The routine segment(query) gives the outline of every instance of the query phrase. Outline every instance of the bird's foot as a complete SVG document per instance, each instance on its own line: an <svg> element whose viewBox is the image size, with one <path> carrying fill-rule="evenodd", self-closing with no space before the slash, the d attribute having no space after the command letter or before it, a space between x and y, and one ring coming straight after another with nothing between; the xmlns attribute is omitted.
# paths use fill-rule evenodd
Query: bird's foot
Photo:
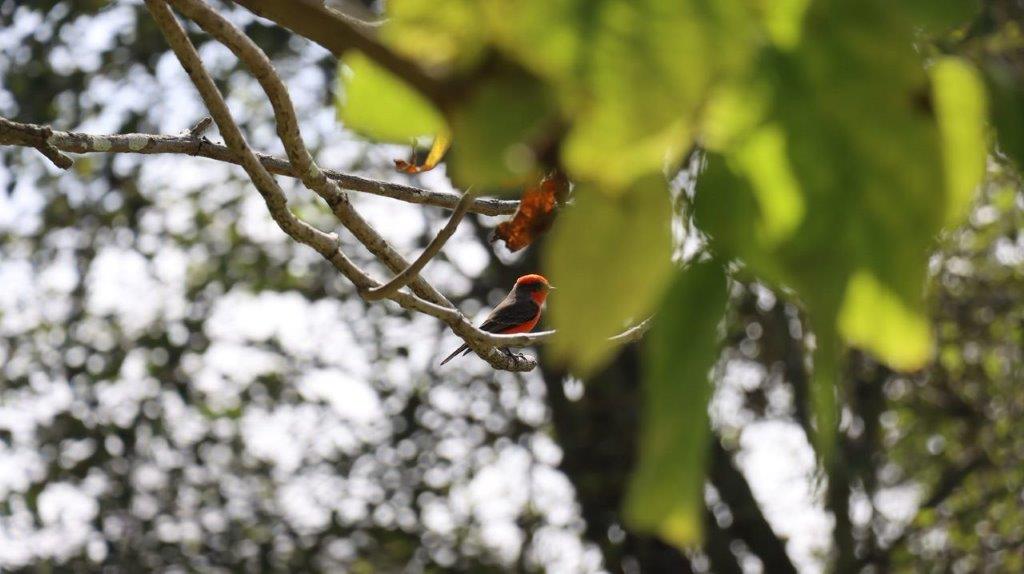
<svg viewBox="0 0 1024 574"><path fill-rule="evenodd" d="M516 353L512 351L508 347L503 348L503 352L511 359L514 361L522 361L527 360L527 356L524 354Z"/></svg>

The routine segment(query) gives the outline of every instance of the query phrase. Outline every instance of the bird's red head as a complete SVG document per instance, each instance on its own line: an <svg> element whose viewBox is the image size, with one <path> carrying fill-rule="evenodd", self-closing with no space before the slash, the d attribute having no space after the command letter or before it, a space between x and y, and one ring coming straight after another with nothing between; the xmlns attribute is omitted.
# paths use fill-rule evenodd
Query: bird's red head
<svg viewBox="0 0 1024 574"><path fill-rule="evenodd" d="M531 298L539 304L543 304L550 290L555 289L548 282L546 278L538 274L529 274L520 277L516 282L514 289L518 291L524 291L529 294Z"/></svg>

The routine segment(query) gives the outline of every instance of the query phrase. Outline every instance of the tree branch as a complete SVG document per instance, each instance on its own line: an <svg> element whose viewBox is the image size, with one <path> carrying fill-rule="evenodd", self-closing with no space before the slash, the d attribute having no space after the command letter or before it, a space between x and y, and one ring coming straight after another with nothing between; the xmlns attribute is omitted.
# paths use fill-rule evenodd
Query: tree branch
<svg viewBox="0 0 1024 574"><path fill-rule="evenodd" d="M224 100L207 71L203 67L197 52L183 29L164 2L157 0L146 0L146 4L172 49L195 86L230 148L240 159L240 163L263 197L274 220L288 235L319 250L328 250L328 244L337 244L337 239L304 223L288 210L285 195L274 178L262 165L249 147L237 125L232 118Z"/></svg>
<svg viewBox="0 0 1024 574"><path fill-rule="evenodd" d="M299 35L318 43L339 58L349 49L357 49L376 63L404 80L436 104L443 107L446 91L444 83L415 63L395 53L381 43L365 28L358 27L348 18L336 11L328 8L318 1L302 0L234 0L257 15L267 18Z"/></svg>
<svg viewBox="0 0 1024 574"><path fill-rule="evenodd" d="M427 246L418 258L410 265L384 285L369 290L363 295L366 300L373 301L389 297L417 277L419 273L432 258L437 255L448 240L454 233L462 220L473 200L473 194L468 190L462 198L447 223L437 235Z"/></svg>
<svg viewBox="0 0 1024 574"><path fill-rule="evenodd" d="M290 160L304 185L322 197L345 227L372 253L394 273L399 273L410 265L351 205L347 197L334 182L327 179L305 147L299 130L297 118L288 92L265 53L233 24L201 0L169 0L171 4L226 46L252 73L267 95L273 109L279 136ZM448 299L422 278L416 277L409 284L414 293L421 298L441 306L454 307Z"/></svg>
<svg viewBox="0 0 1024 574"><path fill-rule="evenodd" d="M760 558L767 572L784 574L789 573L796 574L796 569L785 550L785 543L774 531L764 516L743 474L735 465L730 454L721 444L717 437L711 437L712 454L710 478L722 500L729 508L733 516L733 521L727 530L733 537L743 540L751 551Z"/></svg>
<svg viewBox="0 0 1024 574"><path fill-rule="evenodd" d="M56 149L49 141L53 134L50 127L18 123L0 117L0 138L9 140L16 145L33 147L60 169L69 169L73 164L73 160Z"/></svg>
<svg viewBox="0 0 1024 574"><path fill-rule="evenodd" d="M241 166L241 158L226 146L214 143L204 138L185 135L174 136L155 134L92 134L52 130L49 126L17 123L0 117L0 144L24 147L37 147L36 134L49 129L48 143L59 152L82 154L94 153L181 154L200 157ZM426 205L453 210L461 199L459 195L423 189L401 184L370 179L332 170L324 169L324 175L345 189L389 198L414 204ZM489 198L475 198L467 211L489 216L512 215L518 207L518 201ZM257 159L272 174L298 178L298 171L285 159L256 152ZM198 125L192 128L206 129Z"/></svg>
<svg viewBox="0 0 1024 574"><path fill-rule="evenodd" d="M709 560L712 572L716 574L743 574L743 570L731 548L733 537L719 525L714 513L709 509L705 508L704 516L705 540L703 548Z"/></svg>
<svg viewBox="0 0 1024 574"><path fill-rule="evenodd" d="M163 0L145 0L158 26L196 87L231 150L240 157L240 162L265 200L273 218L283 231L297 241L311 247L329 261L352 282L360 293L378 285L340 250L338 236L325 233L306 224L289 211L283 191L249 147L230 114L224 100L209 74L202 65L198 54L182 27ZM479 355L497 369L519 371L532 370L537 362L531 358L503 353L487 340L491 335L476 328L459 312L449 306L420 298L412 294L398 292L392 299L405 308L434 316L446 322ZM317 175L313 169L307 169L305 177L313 177ZM442 296L438 295L443 304L447 302Z"/></svg>

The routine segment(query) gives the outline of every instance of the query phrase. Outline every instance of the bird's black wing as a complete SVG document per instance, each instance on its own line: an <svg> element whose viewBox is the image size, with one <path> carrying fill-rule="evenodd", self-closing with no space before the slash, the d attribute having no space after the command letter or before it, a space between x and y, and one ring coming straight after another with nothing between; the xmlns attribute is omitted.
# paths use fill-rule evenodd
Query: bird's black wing
<svg viewBox="0 0 1024 574"><path fill-rule="evenodd" d="M535 318L540 309L539 305L530 298L517 299L511 294L497 306L479 328L485 331L493 333L500 333L508 329L528 322ZM470 352L468 345L463 344L443 360L440 364L443 365L460 355L464 355Z"/></svg>
<svg viewBox="0 0 1024 574"><path fill-rule="evenodd" d="M480 327L481 330L494 333L498 333L530 321L536 317L540 309L539 305L531 299L527 298L519 299L511 299L507 298L498 305Z"/></svg>

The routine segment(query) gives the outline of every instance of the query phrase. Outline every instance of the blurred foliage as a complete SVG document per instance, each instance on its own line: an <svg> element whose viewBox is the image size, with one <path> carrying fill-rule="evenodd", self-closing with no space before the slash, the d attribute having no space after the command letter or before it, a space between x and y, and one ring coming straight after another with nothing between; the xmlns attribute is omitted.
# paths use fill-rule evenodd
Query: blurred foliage
<svg viewBox="0 0 1024 574"><path fill-rule="evenodd" d="M556 356L584 377L609 361L614 347L605 340L625 325L656 311L672 261L656 242L668 243L663 208L636 209L668 194L665 173L697 145L707 158L691 208L708 250L776 289L790 289L804 308L817 339L811 396L819 456L831 462L839 417L840 376L848 347L866 350L896 370L911 371L924 367L935 354L924 289L929 258L940 230L961 223L981 181L988 152L988 101L981 61L968 52L933 48L963 37L981 7L973 2L793 1L787 2L636 0L530 2L514 6L467 1L394 0L381 36L389 47L451 82L452 93L440 101L454 140L450 170L455 184L496 190L528 182L536 164L564 168L575 184L575 207L556 228L545 257L545 268L561 291L561 304L551 310ZM1016 150L1017 79L992 73L997 127L1009 152ZM346 105L342 94L388 90L376 71L362 74L343 62L344 87L338 106L359 130L362 117L385 117L385 105L361 111ZM387 137L391 128L419 124L403 118L412 109L391 111L392 125L361 130L370 137ZM685 384L695 396L704 376L659 384ZM559 142L555 155L547 152L551 141ZM438 112L415 109L424 119Z"/></svg>
<svg viewBox="0 0 1024 574"><path fill-rule="evenodd" d="M702 262L681 273L665 298L662 309L669 312L658 317L649 335L647 376L644 383L646 426L643 430L640 462L629 494L626 512L637 526L655 531L667 541L681 545L691 544L700 537L703 509L704 475L693 470L705 468L709 437L706 405L711 396L711 385L680 385L678 381L705 380L717 354L717 327L724 309L726 296L725 277L720 265L714 262ZM661 316L686 319L662 321ZM681 350L677 343L684 340L689 342Z"/></svg>
<svg viewBox="0 0 1024 574"><path fill-rule="evenodd" d="M920 571L922 563L938 569L952 563L958 571L1016 571L1023 567L1024 519L1018 499L1024 484L1019 470L1024 458L1024 440L1017 422L1024 413L1024 396L1019 385L1024 379L1024 261L1021 257L1021 231L1024 227L1024 196L1019 175L1007 165L994 166L980 205L967 225L945 239L945 247L934 264L937 268L931 300L936 328L937 360L921 375L906 377L893 374L883 384L894 409L883 415L884 447L895 467L882 476L890 481L926 480L931 490L909 528L898 540L905 545L894 557L894 564L907 571Z"/></svg>
<svg viewBox="0 0 1024 574"><path fill-rule="evenodd" d="M564 334L551 343L553 351L560 356L575 355L579 374L590 374L603 362L614 347L608 338L623 329L623 317L644 318L652 312L652 301L657 301L672 278L670 221L671 205L660 178L653 176L637 183L632 193L608 197L585 183L575 187L575 203L560 217L544 255L544 267L551 270L549 277L559 290L560 305L552 306L549 315L552 323ZM577 321L578 317L587 317L586 321ZM585 236L587 241L576 241Z"/></svg>

